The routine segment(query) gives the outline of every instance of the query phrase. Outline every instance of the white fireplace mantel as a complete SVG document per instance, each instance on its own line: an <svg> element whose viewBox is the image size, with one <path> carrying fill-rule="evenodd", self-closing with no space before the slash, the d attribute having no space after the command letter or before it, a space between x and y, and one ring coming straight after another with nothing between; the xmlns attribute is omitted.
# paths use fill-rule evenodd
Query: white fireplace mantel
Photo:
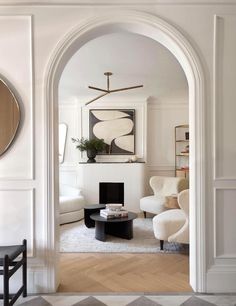
<svg viewBox="0 0 236 306"><path fill-rule="evenodd" d="M78 165L81 179L81 184L82 190L86 200L87 204L94 204L99 203L99 182L124 182L124 205L127 210L135 212L140 212L139 203L140 198L144 196L145 176L145 163L82 163Z"/></svg>

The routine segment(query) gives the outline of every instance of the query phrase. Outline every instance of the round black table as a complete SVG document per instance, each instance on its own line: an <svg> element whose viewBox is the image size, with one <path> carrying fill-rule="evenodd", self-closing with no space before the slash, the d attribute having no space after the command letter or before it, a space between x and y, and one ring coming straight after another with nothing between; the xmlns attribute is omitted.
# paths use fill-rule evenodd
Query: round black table
<svg viewBox="0 0 236 306"><path fill-rule="evenodd" d="M106 240L106 234L107 234L130 240L131 239L133 238L133 221L136 217L137 219L137 214L132 212L128 212L128 217L117 218L113 219L107 219L103 217L98 213L92 214L90 218L95 221L95 237L97 240L104 241Z"/></svg>
<svg viewBox="0 0 236 306"><path fill-rule="evenodd" d="M99 213L101 209L105 209L106 207L106 205L104 204L94 204L92 205L88 205L84 207L84 222L86 226L86 227L91 228L91 227L95 227L95 221L90 218L91 215L95 213Z"/></svg>

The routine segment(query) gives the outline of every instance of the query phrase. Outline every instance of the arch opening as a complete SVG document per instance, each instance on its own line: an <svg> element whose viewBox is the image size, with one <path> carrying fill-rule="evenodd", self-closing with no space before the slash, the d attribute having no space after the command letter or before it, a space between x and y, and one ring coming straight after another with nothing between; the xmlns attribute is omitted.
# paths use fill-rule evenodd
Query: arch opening
<svg viewBox="0 0 236 306"><path fill-rule="evenodd" d="M190 144L190 187L191 191L190 200L190 284L195 292L205 292L205 250L204 239L205 235L204 218L205 213L204 202L204 185L205 177L203 165L204 155L204 79L200 61L194 50L185 38L174 28L169 24L154 16L142 13L133 12L123 13L116 13L114 16L110 15L105 17L95 18L75 28L62 42L52 57L47 74L46 85L45 130L46 137L47 157L48 170L46 174L47 190L47 207L46 211L47 227L47 248L51 254L57 254L55 247L58 235L57 234L58 229L56 219L57 214L58 184L59 177L58 172L58 135L54 132L58 130L58 114L57 110L58 92L58 86L62 71L73 54L89 41L97 37L108 34L118 32L127 32L142 35L152 39L163 45L173 54L180 64L187 78L189 89L189 118L191 139ZM57 275L58 269L56 263L48 262L48 287L53 293L56 289L57 285Z"/></svg>

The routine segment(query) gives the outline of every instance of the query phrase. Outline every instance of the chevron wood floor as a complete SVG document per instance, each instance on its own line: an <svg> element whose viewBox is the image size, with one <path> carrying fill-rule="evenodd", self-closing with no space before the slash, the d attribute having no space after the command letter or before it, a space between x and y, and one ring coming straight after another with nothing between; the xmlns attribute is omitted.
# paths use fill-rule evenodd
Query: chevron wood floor
<svg viewBox="0 0 236 306"><path fill-rule="evenodd" d="M188 283L189 279L189 259L187 255L179 254L129 254L93 253L60 253L60 284L58 292L191 292L192 290Z"/></svg>

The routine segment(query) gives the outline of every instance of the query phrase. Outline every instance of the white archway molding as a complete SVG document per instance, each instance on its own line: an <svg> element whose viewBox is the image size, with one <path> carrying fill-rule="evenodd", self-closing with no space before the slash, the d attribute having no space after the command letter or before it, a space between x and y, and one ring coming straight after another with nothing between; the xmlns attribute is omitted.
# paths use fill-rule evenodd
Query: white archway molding
<svg viewBox="0 0 236 306"><path fill-rule="evenodd" d="M57 227L56 222L57 209L55 200L58 196L58 173L57 136L55 132L58 128L57 100L59 79L66 64L75 52L90 40L103 35L116 32L129 32L145 36L155 40L167 48L177 59L185 72L189 87L189 110L190 132L191 136L190 145L190 186L191 190L190 199L190 283L195 292L205 292L206 265L205 232L205 172L204 168L205 150L204 145L205 141L204 130L205 107L204 106L204 75L200 61L196 53L185 37L170 24L155 16L145 13L133 11L119 11L115 10L114 14L104 15L86 20L76 26L74 30L67 35L58 46L51 58L46 75L46 79L45 119L45 153L47 174L45 172L46 207L45 207L46 247L49 253L47 258L51 258L56 255L55 247L57 236ZM53 292L56 288L56 280L57 270L56 261L52 262L48 261L48 288Z"/></svg>

